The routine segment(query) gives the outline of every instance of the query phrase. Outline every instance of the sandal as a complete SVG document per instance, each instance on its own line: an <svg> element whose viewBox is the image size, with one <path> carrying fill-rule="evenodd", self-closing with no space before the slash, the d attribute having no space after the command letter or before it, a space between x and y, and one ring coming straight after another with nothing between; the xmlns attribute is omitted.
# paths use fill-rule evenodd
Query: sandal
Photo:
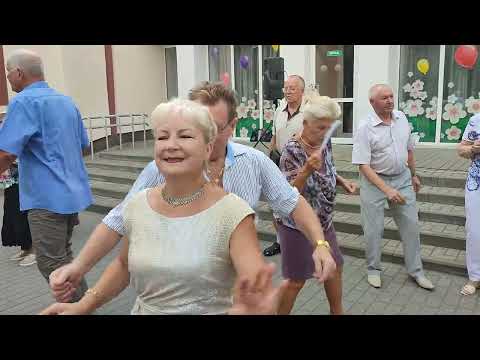
<svg viewBox="0 0 480 360"><path fill-rule="evenodd" d="M465 296L469 296L474 294L479 287L480 289L480 281L473 281L469 280L463 287L459 293Z"/></svg>

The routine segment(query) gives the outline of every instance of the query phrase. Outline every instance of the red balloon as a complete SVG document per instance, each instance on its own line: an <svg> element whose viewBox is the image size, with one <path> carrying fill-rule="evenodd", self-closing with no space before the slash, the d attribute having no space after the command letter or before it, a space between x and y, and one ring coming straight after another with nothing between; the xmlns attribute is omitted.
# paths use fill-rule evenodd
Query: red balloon
<svg viewBox="0 0 480 360"><path fill-rule="evenodd" d="M222 76L222 80L225 86L229 86L230 80L230 75L228 73L224 73Z"/></svg>
<svg viewBox="0 0 480 360"><path fill-rule="evenodd" d="M477 48L473 45L462 45L458 46L455 52L454 57L457 64L467 69L472 70L476 63L478 56L478 52Z"/></svg>

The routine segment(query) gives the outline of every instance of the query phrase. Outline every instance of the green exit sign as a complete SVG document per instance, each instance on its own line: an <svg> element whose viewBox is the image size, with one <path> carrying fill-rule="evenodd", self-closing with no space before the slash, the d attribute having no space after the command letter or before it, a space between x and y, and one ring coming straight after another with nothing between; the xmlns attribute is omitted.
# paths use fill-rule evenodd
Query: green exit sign
<svg viewBox="0 0 480 360"><path fill-rule="evenodd" d="M341 50L333 50L331 51L327 51L327 57L339 57L343 56L343 51Z"/></svg>

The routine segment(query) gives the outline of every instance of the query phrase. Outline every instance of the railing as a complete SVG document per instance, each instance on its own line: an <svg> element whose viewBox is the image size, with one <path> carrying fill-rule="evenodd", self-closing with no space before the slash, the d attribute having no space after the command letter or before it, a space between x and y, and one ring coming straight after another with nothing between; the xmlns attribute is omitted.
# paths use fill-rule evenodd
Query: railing
<svg viewBox="0 0 480 360"><path fill-rule="evenodd" d="M91 155L92 161L94 158L93 131L99 129L104 129L105 133L106 149L108 152L109 148L109 136L112 136L114 132L112 129L118 129L119 145L120 149L122 149L122 136L127 134L130 132L123 133L121 128L130 127L131 129L132 148L135 148L135 126L139 125L143 127L143 138L144 148L146 148L146 134L148 123L148 114L114 114L116 115L95 116L83 118L85 126L89 134L90 140ZM103 119L104 121L103 125L93 125L93 120L100 120ZM125 118L129 118L131 122L124 123L121 121ZM108 129L111 129L112 134L109 134ZM112 118L114 121L110 122Z"/></svg>

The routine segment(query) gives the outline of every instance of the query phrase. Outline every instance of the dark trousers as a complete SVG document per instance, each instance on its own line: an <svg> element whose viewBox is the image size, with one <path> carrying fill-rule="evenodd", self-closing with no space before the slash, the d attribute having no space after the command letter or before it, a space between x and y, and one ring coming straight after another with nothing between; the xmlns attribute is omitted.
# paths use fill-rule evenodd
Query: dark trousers
<svg viewBox="0 0 480 360"><path fill-rule="evenodd" d="M3 246L20 246L22 250L29 251L32 247L32 240L26 212L20 211L19 196L19 184L14 184L4 190L4 209L2 229L1 234Z"/></svg>
<svg viewBox="0 0 480 360"><path fill-rule="evenodd" d="M48 283L50 274L58 268L71 262L73 259L71 247L71 240L74 226L78 223L78 214L59 214L41 209L33 209L28 211L28 220L32 234L33 246L36 256L38 268ZM73 297L72 302L80 301L88 287L85 279L82 279Z"/></svg>

